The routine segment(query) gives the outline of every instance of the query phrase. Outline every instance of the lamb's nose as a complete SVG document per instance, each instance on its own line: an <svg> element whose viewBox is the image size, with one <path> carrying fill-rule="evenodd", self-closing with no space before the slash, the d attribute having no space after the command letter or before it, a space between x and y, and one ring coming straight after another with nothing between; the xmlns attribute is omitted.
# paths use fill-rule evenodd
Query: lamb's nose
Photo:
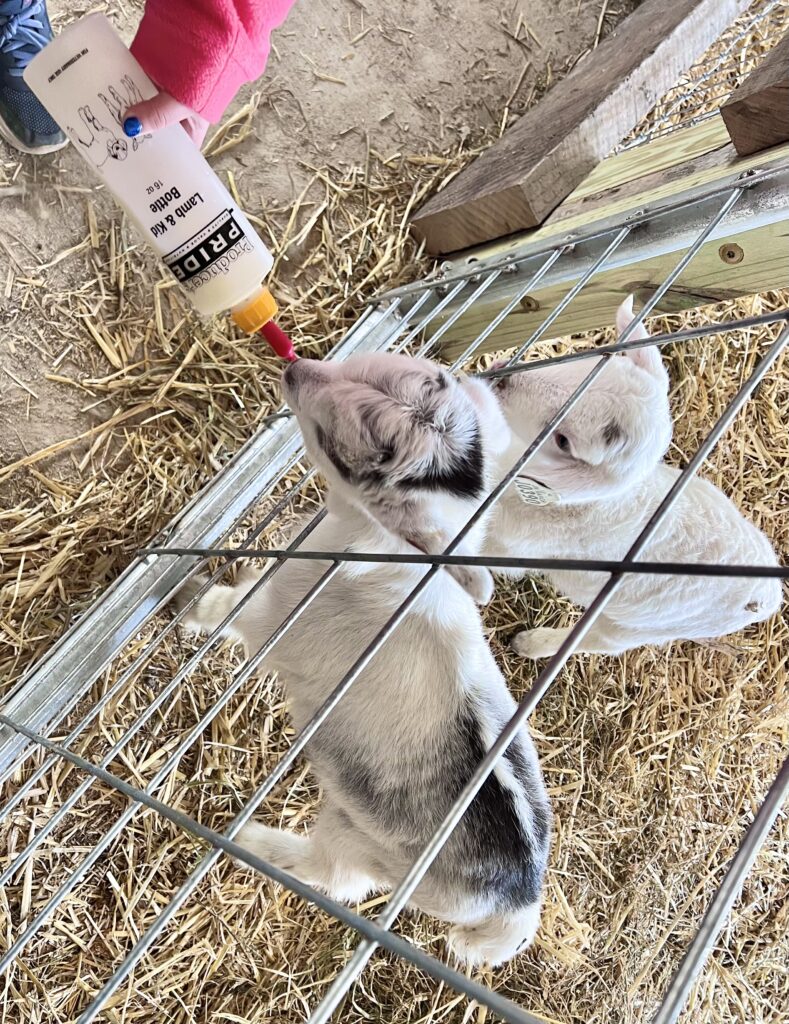
<svg viewBox="0 0 789 1024"><path fill-rule="evenodd" d="M283 379L290 385L301 383L309 376L314 376L321 371L324 365L320 360L301 358L289 363L283 372Z"/></svg>
<svg viewBox="0 0 789 1024"><path fill-rule="evenodd" d="M295 385L299 370L304 360L298 360L294 362L288 363L282 374L282 378L285 383L292 387Z"/></svg>
<svg viewBox="0 0 789 1024"><path fill-rule="evenodd" d="M310 384L319 385L330 376L333 369L333 365L320 360L302 358L288 364L282 375L283 385L293 394L297 393L300 389Z"/></svg>

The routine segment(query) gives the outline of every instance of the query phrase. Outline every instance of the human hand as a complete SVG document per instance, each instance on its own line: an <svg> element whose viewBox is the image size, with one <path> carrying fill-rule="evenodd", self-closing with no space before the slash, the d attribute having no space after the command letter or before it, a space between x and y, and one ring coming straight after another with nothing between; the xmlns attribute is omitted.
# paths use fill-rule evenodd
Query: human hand
<svg viewBox="0 0 789 1024"><path fill-rule="evenodd" d="M127 109L123 123L123 128L126 135L133 138L145 132L155 132L179 122L199 148L203 141L210 123L195 111L181 103L166 92L159 92L155 97L135 104Z"/></svg>

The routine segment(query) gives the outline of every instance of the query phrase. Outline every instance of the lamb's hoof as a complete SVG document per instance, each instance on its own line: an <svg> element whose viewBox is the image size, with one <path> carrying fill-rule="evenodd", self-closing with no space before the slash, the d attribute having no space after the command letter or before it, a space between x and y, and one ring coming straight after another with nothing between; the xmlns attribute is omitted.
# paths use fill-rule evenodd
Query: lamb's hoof
<svg viewBox="0 0 789 1024"><path fill-rule="evenodd" d="M306 843L306 839L281 830L266 826L257 821L250 820L240 829L235 838L237 844L261 859L292 874L296 866L296 855ZM243 861L234 857L234 861L240 868L249 866Z"/></svg>
<svg viewBox="0 0 789 1024"><path fill-rule="evenodd" d="M478 605L483 606L490 602L494 593L494 581L491 573L485 567L469 566L453 566L449 568L451 574L460 584Z"/></svg>
<svg viewBox="0 0 789 1024"><path fill-rule="evenodd" d="M455 955L467 965L496 967L510 960L528 948L533 942L539 925L540 913L539 904L510 920L493 917L476 924L456 925L450 928L447 938L448 944Z"/></svg>
<svg viewBox="0 0 789 1024"><path fill-rule="evenodd" d="M521 631L512 640L511 647L518 655L535 660L552 656L557 652L562 642L564 631L546 627L540 627L535 629Z"/></svg>
<svg viewBox="0 0 789 1024"><path fill-rule="evenodd" d="M172 600L172 606L176 613L181 613L187 606L192 605L181 620L181 625L192 631L199 632L201 628L197 615L200 602L199 600L192 604L193 600L210 578L206 575L198 574L185 581Z"/></svg>

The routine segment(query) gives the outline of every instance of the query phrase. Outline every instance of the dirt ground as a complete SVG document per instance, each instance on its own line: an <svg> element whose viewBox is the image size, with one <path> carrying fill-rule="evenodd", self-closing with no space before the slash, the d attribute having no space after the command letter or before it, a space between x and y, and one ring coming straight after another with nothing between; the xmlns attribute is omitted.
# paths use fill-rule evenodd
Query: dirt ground
<svg viewBox="0 0 789 1024"><path fill-rule="evenodd" d="M510 121L637 4L632 0L601 5L600 0L485 0L436 0L414 4L400 0L300 0L275 38L265 78L242 91L229 114L260 93L247 140L212 161L218 173L231 176L245 209L267 222L273 249L293 203L307 185L316 167L364 164L370 150L384 155L441 153L498 130L508 106ZM107 195L91 181L86 167L71 149L42 158L22 157L0 142L0 466L80 434L124 409L103 399L96 402L64 379L103 377L117 369L91 330L97 319L124 334L127 358L132 359L149 334L157 271ZM138 2L91 6L80 0L51 0L49 7L55 32L90 9L108 11L126 40L132 37L143 5ZM79 477L79 460L89 445L87 440L69 445L41 465L61 479ZM116 275L115 286L95 298L98 262L114 259L123 246L130 250L127 274ZM27 475L16 473L11 488L16 497L26 494ZM289 258L297 265L299 250L292 249Z"/></svg>

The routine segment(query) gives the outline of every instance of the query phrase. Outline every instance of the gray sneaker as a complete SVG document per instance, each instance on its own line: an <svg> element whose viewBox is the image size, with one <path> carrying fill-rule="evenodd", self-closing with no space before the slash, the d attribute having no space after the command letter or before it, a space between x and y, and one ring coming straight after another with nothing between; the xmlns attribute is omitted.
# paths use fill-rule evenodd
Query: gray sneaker
<svg viewBox="0 0 789 1024"><path fill-rule="evenodd" d="M50 153L63 148L69 141L23 80L22 74L28 63L53 38L44 0L0 0L0 136L16 149L25 153L38 154Z"/></svg>

